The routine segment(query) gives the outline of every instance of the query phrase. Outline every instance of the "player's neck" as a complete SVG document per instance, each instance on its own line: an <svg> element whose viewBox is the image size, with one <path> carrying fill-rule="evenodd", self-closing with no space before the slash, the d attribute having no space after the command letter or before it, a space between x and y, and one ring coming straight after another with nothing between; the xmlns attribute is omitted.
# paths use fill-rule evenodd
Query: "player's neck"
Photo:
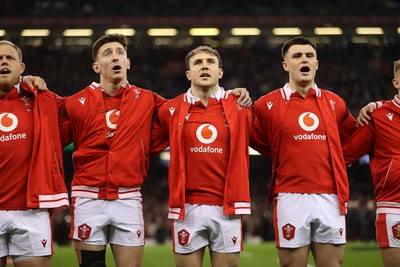
<svg viewBox="0 0 400 267"><path fill-rule="evenodd" d="M120 82L116 84L117 83L107 82L101 81L100 84L101 87L108 95L113 96L117 93L117 91L127 82L125 81L120 81Z"/></svg>
<svg viewBox="0 0 400 267"><path fill-rule="evenodd" d="M207 106L210 96L216 93L219 89L219 85L217 85L213 87L196 87L192 85L192 86L190 89L193 96L198 97L201 101L203 105Z"/></svg>
<svg viewBox="0 0 400 267"><path fill-rule="evenodd" d="M309 82L305 83L289 83L289 88L296 90L298 93L304 97L306 97L306 96L311 88L313 87L314 83L315 82Z"/></svg>

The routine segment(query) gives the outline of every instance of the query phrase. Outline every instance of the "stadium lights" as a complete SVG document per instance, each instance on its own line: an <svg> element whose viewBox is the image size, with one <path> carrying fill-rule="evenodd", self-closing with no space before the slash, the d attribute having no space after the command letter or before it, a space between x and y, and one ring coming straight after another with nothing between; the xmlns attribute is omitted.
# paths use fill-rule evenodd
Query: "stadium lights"
<svg viewBox="0 0 400 267"><path fill-rule="evenodd" d="M50 30L48 29L25 29L21 32L21 36L28 37L37 37L48 36L50 34Z"/></svg>
<svg viewBox="0 0 400 267"><path fill-rule="evenodd" d="M220 32L218 28L191 28L189 31L190 35L193 36L215 36L219 35Z"/></svg>
<svg viewBox="0 0 400 267"><path fill-rule="evenodd" d="M0 36L5 36L6 31L4 30L0 30Z"/></svg>
<svg viewBox="0 0 400 267"><path fill-rule="evenodd" d="M242 38L238 37L227 37L226 39L225 37L224 43L225 45L234 46L238 46L243 44L243 42Z"/></svg>
<svg viewBox="0 0 400 267"><path fill-rule="evenodd" d="M399 33L400 35L400 27L397 28L397 33Z"/></svg>
<svg viewBox="0 0 400 267"><path fill-rule="evenodd" d="M259 28L232 28L231 30L231 34L235 36L253 36L260 35L261 32Z"/></svg>
<svg viewBox="0 0 400 267"><path fill-rule="evenodd" d="M169 38L155 38L154 41L154 45L159 46L168 46L173 44L173 39Z"/></svg>
<svg viewBox="0 0 400 267"><path fill-rule="evenodd" d="M159 36L157 37L164 36L176 36L178 32L175 28L150 28L152 29L148 29L147 34L150 36Z"/></svg>
<svg viewBox="0 0 400 267"><path fill-rule="evenodd" d="M93 30L91 29L66 29L63 34L64 36L69 37L74 37L91 36L93 34Z"/></svg>
<svg viewBox="0 0 400 267"><path fill-rule="evenodd" d="M274 28L272 31L274 35L298 35L302 34L302 33L301 29L296 27L291 27L293 28Z"/></svg>
<svg viewBox="0 0 400 267"><path fill-rule="evenodd" d="M317 27L314 29L314 33L317 35L342 35L343 33L342 29L338 27Z"/></svg>
<svg viewBox="0 0 400 267"><path fill-rule="evenodd" d="M356 29L356 33L360 35L380 35L384 33L382 28L380 27L357 27Z"/></svg>
<svg viewBox="0 0 400 267"><path fill-rule="evenodd" d="M135 29L131 28L110 28L105 31L105 34L110 34L114 33L121 34L127 36L134 36L136 32Z"/></svg>

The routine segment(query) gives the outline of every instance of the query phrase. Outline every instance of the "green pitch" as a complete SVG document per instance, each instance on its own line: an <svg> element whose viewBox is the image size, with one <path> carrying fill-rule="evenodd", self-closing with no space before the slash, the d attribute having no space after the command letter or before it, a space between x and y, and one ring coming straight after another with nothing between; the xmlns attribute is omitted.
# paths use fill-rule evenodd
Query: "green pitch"
<svg viewBox="0 0 400 267"><path fill-rule="evenodd" d="M383 267L378 249L375 243L370 243L352 242L347 244L343 267L350 267L363 266L374 267ZM270 242L271 243L255 244L245 244L245 250L241 253L239 267L262 267L266 266L271 267L279 267L278 259L274 243ZM174 266L174 260L170 245L157 245L153 246L146 246L143 259L142 267L157 267L161 266L165 267ZM52 267L71 267L78 266L75 257L74 251L72 247L55 247L55 254L52 259ZM114 265L110 248L107 252L107 267L114 267ZM207 252L204 263L204 267L209 267L210 265L208 253ZM309 266L314 266L313 262L311 259Z"/></svg>

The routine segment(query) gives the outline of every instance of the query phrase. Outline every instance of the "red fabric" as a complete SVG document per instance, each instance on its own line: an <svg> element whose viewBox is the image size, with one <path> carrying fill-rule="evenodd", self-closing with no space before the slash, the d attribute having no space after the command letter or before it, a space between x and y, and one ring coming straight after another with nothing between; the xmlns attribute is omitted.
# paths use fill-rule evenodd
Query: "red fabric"
<svg viewBox="0 0 400 267"><path fill-rule="evenodd" d="M33 137L33 117L31 107L33 101L30 94L22 93L18 93L16 88L13 88L4 98L0 99L0 114L2 114L0 125L4 130L0 128L0 171L3 178L0 181L0 210L24 210L28 209L26 200L27 182L31 157ZM11 129L18 120L17 128L11 131L7 130L7 128ZM25 103L30 106L25 107ZM22 101L23 98L27 100Z"/></svg>
<svg viewBox="0 0 400 267"><path fill-rule="evenodd" d="M186 175L186 203L195 204L218 205L223 205L223 200L226 171L228 167L229 155L229 131L225 124L224 120L222 103L214 98L210 98L206 109L199 101L194 105L189 108L190 118L186 121L184 129L185 143L186 169L189 170ZM215 141L210 145L216 153L208 154L200 152L194 152L208 146L200 142L196 135L197 128L205 124L211 124L216 128L218 135ZM201 132L201 137L209 138L213 137L212 131L206 125Z"/></svg>
<svg viewBox="0 0 400 267"><path fill-rule="evenodd" d="M149 165L149 153L151 125L154 112L164 103L165 99L150 91L127 84L125 88L120 88L123 92L120 109L120 115L112 144L107 143L107 135L108 129L105 118L105 106L102 91L98 84L92 82L90 86L65 100L65 106L64 115L68 118L70 128L66 130L72 136L74 144L73 162L75 171L72 186L85 186L94 188L96 192L96 197L102 199L115 199L120 198L118 193L120 188L136 188L141 186L147 174ZM63 114L63 103L60 107Z"/></svg>
<svg viewBox="0 0 400 267"><path fill-rule="evenodd" d="M330 157L328 143L326 140L326 130L324 125L321 121L322 116L317 104L315 90L310 90L306 98L304 98L296 92L292 94L285 118L282 126L285 131L282 131L280 147L281 151L290 151L290 153L279 153L279 165L277 169L277 181L276 192L307 193L336 193L335 182L330 162ZM306 126L318 126L315 130L307 131L302 128L299 123L299 118L303 116L302 123ZM307 159L307 163L300 159Z"/></svg>
<svg viewBox="0 0 400 267"><path fill-rule="evenodd" d="M229 127L230 135L230 158L226 175L226 179L224 193L223 208L224 214L250 214L250 203L249 182L248 178L249 172L249 166L248 147L250 131L252 123L252 114L250 109L239 107L235 102L237 98L232 95L226 98L221 98L222 105L224 110ZM185 212L184 207L186 202L185 197L185 186L187 175L191 170L186 169L185 160L185 149L183 139L183 127L191 104L186 93L175 98L169 101L160 108L159 113L159 117L161 125L169 137L171 158L169 173L169 186L170 192L169 205L170 209L169 218L184 219Z"/></svg>
<svg viewBox="0 0 400 267"><path fill-rule="evenodd" d="M111 96L104 92L103 91L103 96L105 109L107 128L108 130L106 135L107 141L108 144L111 145L113 140L114 135L116 130L116 127L118 123L122 98L123 94L124 94L124 90L118 90L114 96Z"/></svg>
<svg viewBox="0 0 400 267"><path fill-rule="evenodd" d="M49 91L39 92L30 90L26 88L21 83L21 92L25 95L30 97L30 101L22 101L23 105L19 104L23 109L27 107L26 102L31 111L33 120L31 133L33 133L32 142L29 148L31 151L29 162L19 167L26 168L21 174L28 176L25 178L18 178L26 181L26 208L30 209L41 208L48 208L52 214L68 207L69 203L67 190L65 185L62 158L62 150L60 140L60 135L58 125L58 113L55 95ZM25 171L28 166L28 172ZM10 179L15 177L11 176Z"/></svg>
<svg viewBox="0 0 400 267"><path fill-rule="evenodd" d="M349 190L346 170L342 153L341 142L356 130L356 121L347 109L344 101L338 96L331 92L317 88L315 88L316 94L316 101L322 118L320 122L324 124L326 132L329 149L330 162L334 177L336 186L336 192L338 196L342 213L345 214ZM256 116L259 121L259 125L254 125L262 129L254 129L253 133L257 132L263 134L263 136L251 136L254 138L266 141L268 145L268 149L259 152L272 157L272 177L268 195L268 202L272 203L274 197L277 192L276 187L279 182L277 179L278 174L277 169L279 165L278 159L282 153L291 153L291 151L285 151L281 148L283 131L287 131L287 129L282 129L288 119L287 114L288 109L291 98L291 90L287 88L281 88L263 96L254 103L254 111ZM297 159L305 164L311 164L305 157ZM317 193L310 190L310 193ZM310 146L309 150L314 149Z"/></svg>
<svg viewBox="0 0 400 267"><path fill-rule="evenodd" d="M400 117L400 99L396 96L394 100L386 102L372 114L372 121L369 126L360 127L352 137L344 142L343 151L346 163L350 163L356 160L366 154L370 154L370 167L374 185L374 191L376 202L389 202L400 203L400 184L399 180L400 174L400 125L398 124Z"/></svg>

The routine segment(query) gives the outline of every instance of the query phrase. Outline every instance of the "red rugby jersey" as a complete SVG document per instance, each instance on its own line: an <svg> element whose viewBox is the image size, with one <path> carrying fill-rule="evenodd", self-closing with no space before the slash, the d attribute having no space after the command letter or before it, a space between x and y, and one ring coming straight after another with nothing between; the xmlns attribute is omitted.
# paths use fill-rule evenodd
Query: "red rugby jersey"
<svg viewBox="0 0 400 267"><path fill-rule="evenodd" d="M23 210L28 209L26 196L27 188L27 182L32 150L33 130L32 99L26 94L14 88L5 96L0 98L0 171L1 175L0 184L0 210Z"/></svg>
<svg viewBox="0 0 400 267"><path fill-rule="evenodd" d="M335 182L330 156L325 126L322 119L321 112L316 101L316 91L310 89L305 99L297 92L293 92L291 96L291 100L288 106L287 113L283 122L281 138L281 151L290 151L290 153L279 153L279 165L277 169L277 183L276 192L309 193L336 193ZM303 159L307 159L306 163Z"/></svg>
<svg viewBox="0 0 400 267"><path fill-rule="evenodd" d="M228 167L229 153L229 131L221 102L211 97L206 108L199 100L189 108L188 117L184 127L186 167L187 172L186 177L186 202L192 204L223 205L223 200L226 176L226 171Z"/></svg>

